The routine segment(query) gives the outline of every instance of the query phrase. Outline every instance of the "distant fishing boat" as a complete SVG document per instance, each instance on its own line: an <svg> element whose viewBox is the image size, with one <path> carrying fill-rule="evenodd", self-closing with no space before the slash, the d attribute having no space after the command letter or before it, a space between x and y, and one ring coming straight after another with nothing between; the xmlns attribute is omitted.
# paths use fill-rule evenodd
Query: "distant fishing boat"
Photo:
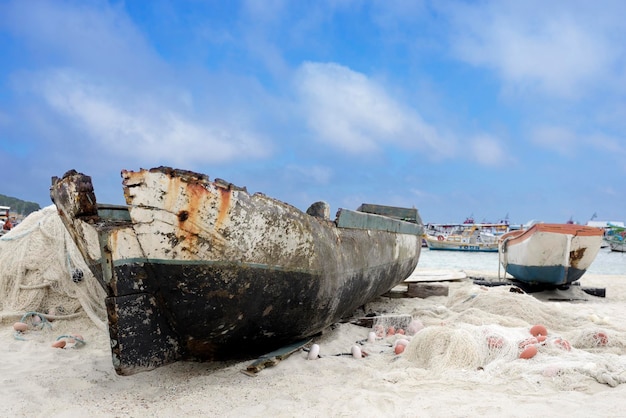
<svg viewBox="0 0 626 418"><path fill-rule="evenodd" d="M1 236L10 231L14 225L12 223L10 219L10 207L8 206L0 206L0 236Z"/></svg>
<svg viewBox="0 0 626 418"><path fill-rule="evenodd" d="M626 252L626 228L622 226L618 226L611 224L605 229L604 241L611 251L620 252Z"/></svg>
<svg viewBox="0 0 626 418"><path fill-rule="evenodd" d="M602 244L604 229L573 224L550 224L538 223L525 230L517 230L506 233L501 238L499 246L499 260L506 272L516 280L533 285L540 285L561 286L570 284L578 280L586 271L596 257Z"/></svg>
<svg viewBox="0 0 626 418"><path fill-rule="evenodd" d="M609 247L611 251L620 252L626 252L626 236L622 235L617 235L610 238L606 239L606 242L608 242Z"/></svg>
<svg viewBox="0 0 626 418"><path fill-rule="evenodd" d="M424 237L430 250L464 251L467 252L498 252L498 241L500 236L509 231L509 226L505 223L475 223L470 219L461 224L432 224L427 226L426 233Z"/></svg>
<svg viewBox="0 0 626 418"><path fill-rule="evenodd" d="M219 179L210 181L207 175L164 167L148 170L122 171L124 195L128 206L115 206L98 204L90 177L72 170L60 178L54 178L50 193L62 220L88 265L107 293L106 303L113 361L117 373L125 375L147 370L179 360L226 360L264 353L315 335L372 299L385 293L408 277L415 269L420 254L423 225L416 209L364 204L356 211L340 209L335 220L329 218L329 206L323 202L314 203L306 212L260 193L250 195L245 189Z"/></svg>

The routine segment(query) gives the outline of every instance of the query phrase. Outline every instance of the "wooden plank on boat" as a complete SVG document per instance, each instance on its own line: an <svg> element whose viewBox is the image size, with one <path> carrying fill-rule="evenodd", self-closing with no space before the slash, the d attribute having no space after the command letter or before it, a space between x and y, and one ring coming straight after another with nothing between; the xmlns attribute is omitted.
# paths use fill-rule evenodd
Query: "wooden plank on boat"
<svg viewBox="0 0 626 418"><path fill-rule="evenodd" d="M242 373L253 377L264 368L274 366L312 341L312 339L307 339L289 345L261 356L247 367L246 369L242 370Z"/></svg>
<svg viewBox="0 0 626 418"><path fill-rule="evenodd" d="M408 278L404 280L404 283L423 282L429 282L452 281L462 280L467 278L467 274L463 271L449 270L421 270L417 269Z"/></svg>
<svg viewBox="0 0 626 418"><path fill-rule="evenodd" d="M109 220L114 220L130 222L131 220L130 214L127 206L116 205L104 204L98 204L97 211L99 217Z"/></svg>
<svg viewBox="0 0 626 418"><path fill-rule="evenodd" d="M422 235L424 227L420 224L406 222L381 215L377 215L344 209L340 209L338 213L336 222L338 227L343 228L347 228L367 230L379 230L398 233L418 235Z"/></svg>
<svg viewBox="0 0 626 418"><path fill-rule="evenodd" d="M421 219L416 208L407 208L363 203L357 210L357 211L391 217L410 222L422 224Z"/></svg>

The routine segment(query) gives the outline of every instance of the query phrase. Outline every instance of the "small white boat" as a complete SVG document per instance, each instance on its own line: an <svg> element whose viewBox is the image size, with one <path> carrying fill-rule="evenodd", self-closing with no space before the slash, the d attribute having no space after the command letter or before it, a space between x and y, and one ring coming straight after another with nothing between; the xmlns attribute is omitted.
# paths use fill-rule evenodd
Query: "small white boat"
<svg viewBox="0 0 626 418"><path fill-rule="evenodd" d="M534 285L549 285L558 286L567 285L579 279L595 259L601 247L604 233L602 228L591 227L573 224L549 224L539 223L532 225L529 229L512 231L502 236L499 246L499 259L506 272L512 276L518 281Z"/></svg>

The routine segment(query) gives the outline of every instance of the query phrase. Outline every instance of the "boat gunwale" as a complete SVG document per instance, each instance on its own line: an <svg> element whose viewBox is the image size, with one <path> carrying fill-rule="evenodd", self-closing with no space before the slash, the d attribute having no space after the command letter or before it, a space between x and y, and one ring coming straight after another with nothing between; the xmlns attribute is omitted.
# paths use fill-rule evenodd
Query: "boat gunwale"
<svg viewBox="0 0 626 418"><path fill-rule="evenodd" d="M500 239L502 244L506 244L506 246L518 244L531 238L534 234L541 233L552 233L564 235L569 235L581 237L589 237L598 236L602 237L604 233L603 229L594 227L572 224L543 224L536 224L529 228L524 230L519 230L511 231L503 235Z"/></svg>

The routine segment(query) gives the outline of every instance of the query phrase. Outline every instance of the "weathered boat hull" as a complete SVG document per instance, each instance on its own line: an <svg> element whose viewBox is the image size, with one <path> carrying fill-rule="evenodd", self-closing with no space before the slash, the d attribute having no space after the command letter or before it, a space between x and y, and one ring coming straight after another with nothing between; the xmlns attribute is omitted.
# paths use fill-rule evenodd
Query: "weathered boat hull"
<svg viewBox="0 0 626 418"><path fill-rule="evenodd" d="M245 357L269 351L288 343L316 334L373 298L386 292L412 274L420 255L422 226L415 209L415 223L360 212L340 210L335 221L306 214L289 205L261 194L249 195L246 190L222 181L210 181L205 175L162 167L138 172L122 171L126 207L97 206L90 177L74 172L52 182L51 195L65 224L88 264L107 292L106 300L114 366L119 374L130 374L179 360L220 360Z"/></svg>
<svg viewBox="0 0 626 418"><path fill-rule="evenodd" d="M499 247L499 259L506 272L521 282L536 285L561 286L570 284L578 280L586 271L596 257L602 243L603 229L569 224L535 224L529 229L510 232L502 236Z"/></svg>

